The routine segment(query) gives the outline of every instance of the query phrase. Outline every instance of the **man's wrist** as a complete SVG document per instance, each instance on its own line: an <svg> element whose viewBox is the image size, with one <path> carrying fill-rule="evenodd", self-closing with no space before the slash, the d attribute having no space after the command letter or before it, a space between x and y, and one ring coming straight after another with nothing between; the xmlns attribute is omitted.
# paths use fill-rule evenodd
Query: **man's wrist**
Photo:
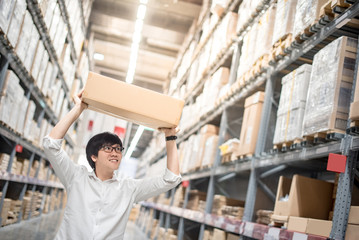
<svg viewBox="0 0 359 240"><path fill-rule="evenodd" d="M167 136L165 137L166 141L175 141L177 138L177 136L173 135L169 136Z"/></svg>

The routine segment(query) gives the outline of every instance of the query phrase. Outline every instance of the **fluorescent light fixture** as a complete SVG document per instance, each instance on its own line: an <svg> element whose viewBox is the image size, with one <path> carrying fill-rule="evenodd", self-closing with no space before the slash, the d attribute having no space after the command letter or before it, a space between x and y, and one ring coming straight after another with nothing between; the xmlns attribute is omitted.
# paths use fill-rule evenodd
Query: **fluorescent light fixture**
<svg viewBox="0 0 359 240"><path fill-rule="evenodd" d="M103 61L104 59L104 55L99 53L94 53L93 58L96 60Z"/></svg>
<svg viewBox="0 0 359 240"><path fill-rule="evenodd" d="M147 9L146 5L140 4L142 5L139 5L137 13L137 19L139 19L143 20L146 14L146 7Z"/></svg>
<svg viewBox="0 0 359 240"><path fill-rule="evenodd" d="M125 159L129 159L131 156L141 136L144 130L144 126L140 125L137 130L134 137L131 142L129 149L127 150L125 155Z"/></svg>

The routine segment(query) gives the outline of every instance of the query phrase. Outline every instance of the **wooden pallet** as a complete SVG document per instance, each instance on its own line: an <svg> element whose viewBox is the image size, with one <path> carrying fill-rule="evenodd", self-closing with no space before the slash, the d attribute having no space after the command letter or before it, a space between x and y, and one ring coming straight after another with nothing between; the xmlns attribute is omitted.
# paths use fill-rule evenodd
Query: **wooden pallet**
<svg viewBox="0 0 359 240"><path fill-rule="evenodd" d="M268 60L269 64L274 64L285 56L290 52L289 48L291 47L291 42L292 44L293 40L292 34L287 34L277 41L273 46L270 52Z"/></svg>
<svg viewBox="0 0 359 240"><path fill-rule="evenodd" d="M290 150L290 148L293 143L293 141L286 141L288 142L284 142L276 144L273 145L273 152L288 152L286 151Z"/></svg>
<svg viewBox="0 0 359 240"><path fill-rule="evenodd" d="M328 130L326 131L318 132L316 133L304 136L303 139L302 144L301 142L302 147L311 146L309 145L319 144L332 141L336 141L342 139L344 136L345 132L340 130Z"/></svg>
<svg viewBox="0 0 359 240"><path fill-rule="evenodd" d="M355 120L351 122L350 126L351 127L347 129L346 132L348 134L358 136L359 134L359 120Z"/></svg>
<svg viewBox="0 0 359 240"><path fill-rule="evenodd" d="M246 154L237 156L240 160L240 161L244 161L245 160L253 157L254 153L250 153Z"/></svg>

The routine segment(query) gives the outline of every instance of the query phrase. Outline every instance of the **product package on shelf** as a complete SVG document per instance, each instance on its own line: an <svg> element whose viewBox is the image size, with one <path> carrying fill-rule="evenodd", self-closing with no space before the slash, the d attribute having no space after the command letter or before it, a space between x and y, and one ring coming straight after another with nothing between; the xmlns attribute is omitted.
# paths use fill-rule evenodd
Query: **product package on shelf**
<svg viewBox="0 0 359 240"><path fill-rule="evenodd" d="M49 35L52 42L54 42L56 32L59 22L62 21L61 12L61 11L58 4L56 4L53 14L50 28L48 29L49 31Z"/></svg>
<svg viewBox="0 0 359 240"><path fill-rule="evenodd" d="M31 100L30 99L29 104L26 113L25 122L24 120L23 135L24 137L29 139L30 138L30 134L32 123L36 108L36 104Z"/></svg>
<svg viewBox="0 0 359 240"><path fill-rule="evenodd" d="M257 210L256 214L257 218L256 222L260 224L269 225L271 222L271 216L273 215L273 211L269 210L263 210L259 209L261 210Z"/></svg>
<svg viewBox="0 0 359 240"><path fill-rule="evenodd" d="M265 1L262 0L256 0L252 1L242 1L239 7L238 12L238 17L237 32L242 30L246 27L248 22L251 21L252 16L258 11L257 8L260 5Z"/></svg>
<svg viewBox="0 0 359 240"><path fill-rule="evenodd" d="M359 118L359 84L356 84L355 90L354 99L350 106L350 113L349 118L353 121L352 125L357 126L359 126L359 122L358 124ZM358 80L358 77L357 78Z"/></svg>
<svg viewBox="0 0 359 240"><path fill-rule="evenodd" d="M40 7L42 11L44 17L44 21L47 28L49 30L51 26L52 21L54 14L55 9L57 4L57 1L55 0L49 0L47 1L42 1L42 4L41 2Z"/></svg>
<svg viewBox="0 0 359 240"><path fill-rule="evenodd" d="M15 8L14 8L10 23L7 32L5 32L8 39L13 48L16 48L19 36L22 28L24 16L26 11L26 5L27 7L26 1L21 0L17 1L2 1L7 4L11 2L16 2Z"/></svg>
<svg viewBox="0 0 359 240"><path fill-rule="evenodd" d="M114 79L90 72L85 87L84 92L82 96L85 103L89 104L89 109L91 109L142 125L156 129L160 127L173 127L178 126L180 119L184 103L184 101L152 91L119 81Z"/></svg>
<svg viewBox="0 0 359 240"><path fill-rule="evenodd" d="M279 180L274 211L272 218L273 223L288 223L289 217L300 217L327 220L333 205L333 201L332 197L333 191L333 183L328 182L316 179L314 179L298 175L294 175L292 179L281 176Z"/></svg>
<svg viewBox="0 0 359 240"><path fill-rule="evenodd" d="M213 125L208 124L201 128L199 136L197 140L197 144L196 144L198 151L193 151L192 153L193 159L192 159L195 164L194 169L200 169L200 168L202 165L203 157L205 153L205 145L208 139L213 136L218 136L218 131L219 131L218 127Z"/></svg>
<svg viewBox="0 0 359 240"><path fill-rule="evenodd" d="M307 218L289 216L288 226L288 230L302 232L309 234L321 236L329 237L330 233L332 229L332 221L326 220Z"/></svg>
<svg viewBox="0 0 359 240"><path fill-rule="evenodd" d="M7 171L8 166L10 159L10 155L5 153L0 153L0 170L3 171Z"/></svg>
<svg viewBox="0 0 359 240"><path fill-rule="evenodd" d="M295 37L295 39L299 35L303 33L308 35L309 33L310 35L309 29L312 25L319 21L320 17L320 10L324 4L328 2L327 0L297 0L298 1L297 3L295 15L295 19L293 29L293 37Z"/></svg>
<svg viewBox="0 0 359 240"><path fill-rule="evenodd" d="M214 162L216 155L217 151L219 151L218 146L219 135L213 135L207 139L205 145L205 149L203 150L202 167L203 168L208 168L212 166Z"/></svg>
<svg viewBox="0 0 359 240"><path fill-rule="evenodd" d="M26 55L23 63L28 72L32 71L31 70L31 67L35 56L37 47L39 43L40 36L35 24L32 24L31 29L30 35L29 36L30 40L29 40L26 52Z"/></svg>
<svg viewBox="0 0 359 240"><path fill-rule="evenodd" d="M0 4L0 27L3 32L6 33L8 29L11 18L13 14L13 11L15 7L15 1L1 1Z"/></svg>
<svg viewBox="0 0 359 240"><path fill-rule="evenodd" d="M189 193L189 197L188 202L186 208L189 209L194 210L198 210L199 205L199 201L205 201L206 199L206 194L205 192L201 192L197 190L191 190Z"/></svg>
<svg viewBox="0 0 359 240"><path fill-rule="evenodd" d="M20 200L11 200L10 208L8 214L6 222L6 225L16 223L18 220L18 218L20 211L22 203L22 201Z"/></svg>
<svg viewBox="0 0 359 240"><path fill-rule="evenodd" d="M312 67L308 64L304 64L295 70L290 73L286 75L282 78L282 87L280 99L277 114L276 130L274 135L273 144L278 144L282 143L291 142L302 137L302 126L308 89Z"/></svg>
<svg viewBox="0 0 359 240"><path fill-rule="evenodd" d="M235 138L232 138L227 141L220 146L219 147L220 151L221 149L222 163L227 162L233 161L237 159L237 157L239 154L238 150L239 150L240 143L239 139Z"/></svg>
<svg viewBox="0 0 359 240"><path fill-rule="evenodd" d="M19 80L16 74L12 70L8 70L6 74L3 89L1 94L0 109L0 121L6 124L7 126L17 132L17 122L20 114L22 100L24 95L24 91L20 85Z"/></svg>
<svg viewBox="0 0 359 240"><path fill-rule="evenodd" d="M47 66L49 62L49 56L47 51L44 51L43 55L41 59L40 64L38 67L39 68L38 71L37 78L35 78L36 85L37 85L39 89L42 89L43 84Z"/></svg>
<svg viewBox="0 0 359 240"><path fill-rule="evenodd" d="M214 109L216 101L218 98L220 90L224 85L228 83L229 77L229 68L221 67L207 80L204 86L203 93L203 98L202 105L200 109L200 115L202 116L207 113Z"/></svg>
<svg viewBox="0 0 359 240"><path fill-rule="evenodd" d="M25 17L24 15L23 25L21 29L21 30L15 50L17 55L24 64L25 62L25 58L27 54L27 50L28 50L31 39L31 34L33 29L33 25L34 25L30 12L26 10Z"/></svg>
<svg viewBox="0 0 359 240"><path fill-rule="evenodd" d="M264 56L269 54L269 52L272 46L272 40L274 28L276 12L276 4L272 4L260 18L258 21L257 28L258 28L255 46L256 46L255 53L254 57L255 61L262 61L261 65L264 67L267 67L265 61Z"/></svg>
<svg viewBox="0 0 359 240"><path fill-rule="evenodd" d="M11 199L9 198L4 198L4 200L1 212L1 217L2 221L1 224L2 226L6 225L7 220L11 205Z"/></svg>
<svg viewBox="0 0 359 240"><path fill-rule="evenodd" d="M273 31L272 45L283 40L287 37L291 35L292 35L293 31L295 16L296 7L298 0L278 0L275 20L274 33Z"/></svg>
<svg viewBox="0 0 359 240"><path fill-rule="evenodd" d="M311 77L309 85L308 94L303 124L303 136L312 136L321 133L326 134L332 132L344 133L345 132L348 119L352 86L355 64L357 45L357 40L346 37L342 37L332 42L316 54L313 61Z"/></svg>
<svg viewBox="0 0 359 240"><path fill-rule="evenodd" d="M235 37L236 33L236 27L238 20L238 14L233 12L228 12L219 25L213 34L213 38L211 51L210 62L211 64L215 62L217 57L221 51L223 49L229 45L232 41L232 38Z"/></svg>
<svg viewBox="0 0 359 240"><path fill-rule="evenodd" d="M244 104L245 108L243 115L243 121L241 129L240 140L239 152L239 156L243 157L253 155L255 150L259 128L262 111L263 104L264 100L264 92L259 91L247 98L246 99Z"/></svg>
<svg viewBox="0 0 359 240"><path fill-rule="evenodd" d="M228 198L222 195L214 195L213 203L212 208L212 214L215 214L221 216L230 216L239 219L241 219L243 215L244 207L244 201Z"/></svg>

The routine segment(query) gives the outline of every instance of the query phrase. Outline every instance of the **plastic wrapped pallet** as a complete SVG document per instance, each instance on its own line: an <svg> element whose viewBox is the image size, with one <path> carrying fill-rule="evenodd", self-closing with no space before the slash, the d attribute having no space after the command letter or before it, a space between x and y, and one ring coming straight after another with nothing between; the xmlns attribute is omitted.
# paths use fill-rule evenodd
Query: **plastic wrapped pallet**
<svg viewBox="0 0 359 240"><path fill-rule="evenodd" d="M357 40L346 37L341 37L328 45L320 51L314 56L306 106L303 124L303 136L306 136L321 132L333 131L338 132L345 132L348 118L351 95L352 84L354 75L355 62L356 56Z"/></svg>
<svg viewBox="0 0 359 240"><path fill-rule="evenodd" d="M282 86L281 95L278 108L277 115L277 119L276 128L273 141L274 144L283 143L288 141L292 141L298 138L302 138L302 125L304 114L308 88L311 72L311 65L305 64L288 74L282 78Z"/></svg>
<svg viewBox="0 0 359 240"><path fill-rule="evenodd" d="M34 58L30 72L31 76L36 80L38 76L41 65L41 61L42 61L45 49L44 45L42 41L43 40L39 40L38 47L37 46L36 54Z"/></svg>
<svg viewBox="0 0 359 240"><path fill-rule="evenodd" d="M26 7L27 5L25 0L17 0L16 3L9 27L7 33L7 37L11 45L15 48L22 28L24 16L26 11ZM14 1L1 1L4 2L16 2Z"/></svg>
<svg viewBox="0 0 359 240"><path fill-rule="evenodd" d="M258 22L258 26L257 24L258 29L256 43L256 48L254 60L255 58L256 60L260 57L265 54L268 54L271 48L272 44L272 36L274 28L276 9L276 4L272 4L261 17Z"/></svg>
<svg viewBox="0 0 359 240"><path fill-rule="evenodd" d="M31 100L30 99L29 104L27 110L24 124L23 135L25 138L29 138L30 136L31 129L32 123L33 118L35 113L36 108L36 104Z"/></svg>
<svg viewBox="0 0 359 240"><path fill-rule="evenodd" d="M210 167L213 165L218 149L218 141L219 137L216 135L209 137L206 142L205 145L204 153L202 161L202 167L205 168Z"/></svg>
<svg viewBox="0 0 359 240"><path fill-rule="evenodd" d="M198 169L202 166L202 164L205 148L205 144L208 138L215 135L218 135L218 127L208 124L201 128L198 140L198 150L195 156L194 163L195 161L195 168Z"/></svg>
<svg viewBox="0 0 359 240"><path fill-rule="evenodd" d="M22 62L25 63L25 60L27 53L28 48L31 41L31 36L34 24L30 13L28 12L30 11L26 11L24 18L23 23L16 48L16 53Z"/></svg>
<svg viewBox="0 0 359 240"><path fill-rule="evenodd" d="M293 29L293 36L295 37L299 34L300 34L306 29L315 23L320 19L320 10L323 5L327 2L329 1L325 0L298 0L296 8L295 19Z"/></svg>
<svg viewBox="0 0 359 240"><path fill-rule="evenodd" d="M40 36L35 25L36 24L32 24L30 33L29 38L30 36L29 45L27 46L26 55L24 61L24 65L26 69L30 72L31 68L36 52L37 47L39 43L39 38Z"/></svg>
<svg viewBox="0 0 359 240"><path fill-rule="evenodd" d="M298 0L278 0L275 20L275 24L272 41L272 45L280 40L284 37L289 34L292 34L294 24L296 7Z"/></svg>
<svg viewBox="0 0 359 240"><path fill-rule="evenodd" d="M249 21L251 21L253 15L257 12L257 8L265 1L262 0L255 0L251 1L242 1L239 7L238 13L238 17L237 32L242 30L243 29L244 29Z"/></svg>
<svg viewBox="0 0 359 240"><path fill-rule="evenodd" d="M13 14L13 11L15 7L15 1L1 1L0 4L0 27L3 32L6 33L8 29L11 18Z"/></svg>
<svg viewBox="0 0 359 240"><path fill-rule="evenodd" d="M245 108L243 116L243 122L242 124L240 138L239 155L242 156L254 154L255 149L258 135L261 116L264 98L264 92L259 91L249 97L245 101Z"/></svg>

